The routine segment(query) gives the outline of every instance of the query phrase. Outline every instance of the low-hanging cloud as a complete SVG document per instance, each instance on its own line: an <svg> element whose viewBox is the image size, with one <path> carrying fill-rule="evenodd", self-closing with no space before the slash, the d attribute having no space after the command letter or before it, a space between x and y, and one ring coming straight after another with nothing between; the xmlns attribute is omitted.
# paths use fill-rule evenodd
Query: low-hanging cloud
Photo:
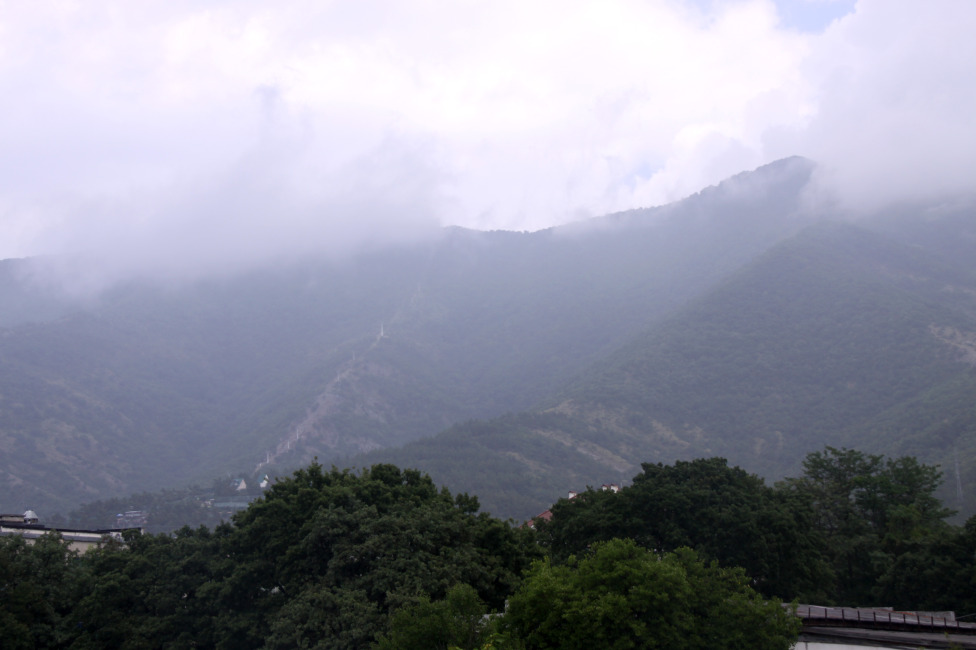
<svg viewBox="0 0 976 650"><path fill-rule="evenodd" d="M46 244L58 253L51 259L70 293L81 294L97 292L121 278L192 279L202 276L227 275L259 265L278 264L323 254L339 259L362 250L436 236L439 225L434 215L436 185L424 147L390 139L364 155L324 171L307 159L305 143L272 143L255 148L226 169L139 192L108 198L69 200L57 209L63 226L46 233Z"/></svg>
<svg viewBox="0 0 976 650"><path fill-rule="evenodd" d="M856 211L874 210L899 200L931 201L976 192L976 86L976 41L971 37L976 26L976 6L963 2L938 2L919 12L919 5L905 2L859 2L856 12L831 25L800 69L815 89L815 111L810 120L787 133L770 132L766 139L769 152L801 151L822 164L822 181L845 208Z"/></svg>
<svg viewBox="0 0 976 650"><path fill-rule="evenodd" d="M76 282L96 286L131 273L190 277L310 254L341 254L369 245L430 235L440 223L482 228L535 229L606 212L673 201L732 174L791 154L805 155L821 162L823 189L849 209L872 209L891 201L973 191L976 163L975 6L964 0L947 0L925 6L898 0L864 0L816 5L839 8L834 22L805 30L787 22L786 0L626 1L603 3L297 2L275 7L263 2L103 1L75 5L41 0L5 8L0 17L0 143L0 257L47 254L74 260Z"/></svg>

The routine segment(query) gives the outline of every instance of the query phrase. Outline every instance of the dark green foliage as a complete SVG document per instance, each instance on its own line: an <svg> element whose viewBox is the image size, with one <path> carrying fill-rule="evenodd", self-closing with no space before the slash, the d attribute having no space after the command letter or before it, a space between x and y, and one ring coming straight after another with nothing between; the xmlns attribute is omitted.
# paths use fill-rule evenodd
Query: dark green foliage
<svg viewBox="0 0 976 650"><path fill-rule="evenodd" d="M533 559L542 555L531 532L479 513L477 499L437 489L429 476L383 464L359 472L330 470L314 464L275 484L264 497L215 530L183 528L172 535L127 534L124 544L113 541L78 558L55 539L44 539L30 547L20 537L0 538L0 615L13 647L140 648L365 648L387 631L397 609L446 598L457 613L470 619L457 632L475 644L481 632L471 627L474 608L501 609Z"/></svg>
<svg viewBox="0 0 976 650"><path fill-rule="evenodd" d="M332 647L363 647L385 628L390 613L422 593L439 600L457 583L469 584L492 607L500 608L535 553L528 534L478 511L478 501L463 494L453 498L446 490L437 490L430 478L414 470L402 471L391 465L377 465L357 475L347 471L326 471L314 464L275 484L262 499L235 517L235 529L223 549L234 565L217 596L217 630L227 638L226 647L254 645L265 638L270 647L286 647L289 640ZM242 618L250 622L239 626Z"/></svg>
<svg viewBox="0 0 976 650"><path fill-rule="evenodd" d="M556 561L589 549L594 543L616 537L632 539L646 548L666 552L686 545L724 566L742 566L761 593L808 602L867 606L882 603L908 609L953 609L972 600L976 524L962 531L944 522L952 513L934 496L942 480L939 470L909 457L890 459L853 450L829 448L808 455L803 476L768 488L761 480L716 458L676 463L672 466L646 464L631 486L617 492L588 490L571 501L562 499L552 508L553 520L537 524Z"/></svg>
<svg viewBox="0 0 976 650"><path fill-rule="evenodd" d="M426 596L420 597L416 603L403 606L393 616L390 635L384 637L373 647L378 650L478 650L494 632L493 620L489 616L488 608L473 588L467 585L458 585L450 589L443 600L432 601Z"/></svg>
<svg viewBox="0 0 976 650"><path fill-rule="evenodd" d="M659 556L629 540L614 540L593 545L591 552L562 566L540 561L533 567L519 591L511 598L504 624L530 648L576 649L602 648L621 650L636 648L658 648L672 650L713 649L787 650L795 642L800 624L775 600L766 600L751 588L742 569L725 569L702 563L692 550L685 549Z"/></svg>
<svg viewBox="0 0 976 650"><path fill-rule="evenodd" d="M784 481L782 490L807 498L814 512L813 524L826 538L836 581L833 591L835 600L846 605L869 606L881 596L896 599L899 603L911 602L911 590L898 594L890 587L913 573L907 567L921 568L916 558L946 543L949 527L944 520L952 514L934 495L942 480L939 468L922 464L912 457L890 459L853 450L828 447L823 451L809 454L804 462L803 477Z"/></svg>
<svg viewBox="0 0 976 650"><path fill-rule="evenodd" d="M917 609L933 611L955 611L961 614L976 614L976 518L971 518L962 529L953 528L939 531L903 544L900 552L888 558L882 566L883 572L873 590L876 601L886 603L898 609Z"/></svg>
<svg viewBox="0 0 976 650"><path fill-rule="evenodd" d="M618 492L588 490L572 500L561 500L552 508L553 520L538 525L555 559L562 559L582 552L596 542L613 538L629 538L646 548L661 552L686 546L726 567L741 566L755 581L754 585L762 593L788 599L799 597L815 601L821 594L817 592L830 580L825 558L824 538L813 526L812 513L803 499L766 486L760 478L735 467L729 467L723 458L711 458L688 462L678 461L673 466L643 463L643 472L632 479L634 483Z"/></svg>
<svg viewBox="0 0 976 650"><path fill-rule="evenodd" d="M932 495L940 479L938 471L911 458L886 459L851 450L828 448L807 458L807 474L769 489L760 479L717 458L645 467L621 492L591 490L554 506L554 519L537 534L479 513L477 498L440 490L422 473L381 464L356 473L313 465L274 485L266 496L215 530L183 528L172 535L126 534L124 543L112 541L79 557L52 535L30 545L18 536L0 538L0 621L4 628L3 647L142 648L480 648L786 648L795 636L797 623L771 594L849 605L883 603L902 609L976 610L976 517L959 529L943 522L947 512ZM535 539L544 540L552 556L532 564L543 554Z"/></svg>
<svg viewBox="0 0 976 650"><path fill-rule="evenodd" d="M58 647L64 644L68 619L75 605L84 592L85 568L75 553L70 551L57 536L47 534L29 546L20 536L0 537L0 645L11 650Z"/></svg>
<svg viewBox="0 0 976 650"><path fill-rule="evenodd" d="M74 606L71 616L73 647L135 649L146 648L213 647L215 636L212 591L228 570L228 560L220 554L221 541L232 532L225 525L212 533L205 528L180 530L173 536L131 535L126 538L126 546L111 544L89 552L83 557L90 572L84 595Z"/></svg>

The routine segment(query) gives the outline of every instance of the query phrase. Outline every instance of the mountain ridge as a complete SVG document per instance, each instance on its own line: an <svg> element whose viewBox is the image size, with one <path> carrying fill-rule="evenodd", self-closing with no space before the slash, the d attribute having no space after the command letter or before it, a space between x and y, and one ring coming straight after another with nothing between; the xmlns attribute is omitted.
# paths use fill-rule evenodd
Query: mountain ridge
<svg viewBox="0 0 976 650"><path fill-rule="evenodd" d="M718 295L717 291L776 250L784 261L807 262L831 279L818 283L818 305L829 312L833 285L852 284L843 274L823 269L826 251L788 245L823 217L811 209L805 195L815 167L795 157L746 172L672 205L631 211L532 233L446 229L439 239L366 253L343 260L303 260L289 266L169 286L143 282L124 283L87 302L60 302L57 294L37 294L22 261L0 263L0 488L5 502L51 510L114 494L208 480L223 472L284 472L317 456L323 463L367 462L406 442L447 464L451 449L434 449L443 435L494 463L493 471L508 478L509 515L521 516L566 489L566 480L626 480L638 456L684 452L719 453L733 443L716 443L713 428L620 403L568 402L556 398L602 364L619 363L628 345ZM959 355L969 340L970 313L955 309L972 290L972 273L960 253L936 273L931 258L932 243L961 240L971 231L972 214L965 205L936 223L945 233L930 233L906 215L885 232L905 261L870 273L884 290L872 305L889 299L922 312L942 310L954 316L925 326L931 342L911 339L916 346L938 345ZM925 399L918 391L888 405L886 427L906 441L904 404ZM709 332L737 318L734 308L715 303ZM785 418L782 404L761 400L749 407L767 419ZM452 473L434 469L433 476L457 489L469 474L462 465ZM960 401L950 389L932 386L931 405ZM872 230L855 246L884 246ZM970 476L968 449L960 444L962 474ZM782 298L791 290L772 283L769 298ZM737 402L711 390L732 413ZM481 432L461 443L455 433L468 430ZM614 387L589 384L592 397ZM624 382L615 394L636 400ZM601 466L613 475L592 479ZM562 466L568 477L545 472ZM770 433L761 445L779 445Z"/></svg>
<svg viewBox="0 0 976 650"><path fill-rule="evenodd" d="M458 439L468 436L464 426L398 450L382 450L350 462L390 461L420 467L456 490L469 490L482 496L488 510L523 519L545 508L545 489L554 495L589 484L629 479L641 462L665 462L715 454L772 479L796 473L805 454L826 444L911 453L955 470L945 450L895 444L908 432L880 442L878 432L894 411L934 391L944 410L930 415L927 427L950 417L957 423L951 437L959 449L976 422L970 396L976 389L976 374L949 345L932 335L933 319L965 339L976 331L973 302L959 305L941 292L946 280L967 278L943 267L938 260L892 240L849 225L821 223L778 245L711 291L665 319L587 371L534 411L478 425L477 452L457 462L464 471L453 471L433 447L463 448ZM534 498L521 500L525 509L501 498L490 472L504 455L521 459L535 478L521 483ZM529 437L559 462L547 466L520 448ZM574 447L579 458L572 463L552 448L551 441L560 441L565 451ZM974 479L968 448L960 479L969 485ZM971 495L953 502L965 511L974 509ZM880 261L902 259L898 274Z"/></svg>

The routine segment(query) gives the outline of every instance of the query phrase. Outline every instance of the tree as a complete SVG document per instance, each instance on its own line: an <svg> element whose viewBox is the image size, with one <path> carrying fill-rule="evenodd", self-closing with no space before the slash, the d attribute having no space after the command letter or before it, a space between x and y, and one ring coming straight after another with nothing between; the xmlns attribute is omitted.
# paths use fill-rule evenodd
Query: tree
<svg viewBox="0 0 976 650"><path fill-rule="evenodd" d="M833 600L849 605L874 603L880 594L878 584L884 574L890 572L898 557L910 550L917 553L920 547L948 532L950 527L944 520L953 514L933 495L943 479L937 467L921 464L913 457L891 459L846 448L840 449L827 446L824 451L810 453L803 462L804 472L800 478L785 480L779 488L807 499L813 509L815 527L826 537L836 581L833 593Z"/></svg>
<svg viewBox="0 0 976 650"><path fill-rule="evenodd" d="M230 533L230 526L225 525L212 532L203 527L196 529L185 528L172 535L150 535L128 534L124 544L113 542L87 552L82 558L88 570L84 592L74 605L70 618L74 647L87 648L110 647L124 649L164 647L213 647L215 639L211 622L215 614L211 592L228 571L227 559L219 555L220 541Z"/></svg>
<svg viewBox="0 0 976 650"><path fill-rule="evenodd" d="M76 552L70 551L67 545L56 534L47 534L28 544L19 534L0 538L0 629L3 635L3 647L12 649L60 646L64 644L66 621L75 602L82 594L84 570Z"/></svg>
<svg viewBox="0 0 976 650"><path fill-rule="evenodd" d="M976 582L976 517L969 520L964 528L953 528L910 542L896 555L878 578L873 590L876 602L884 603L897 609L939 611L976 612L976 594L973 587Z"/></svg>
<svg viewBox="0 0 976 650"><path fill-rule="evenodd" d="M765 485L762 479L736 467L729 467L724 458L710 458L687 462L679 461L672 465L642 464L643 472L634 477L633 484L617 492L588 490L572 500L562 500L553 507L553 519L539 529L556 562L582 552L596 542L616 537L633 539L643 547L660 552L671 551L684 546L692 548L703 557L716 560L723 566L741 566L753 578L758 591L770 596L817 599L822 583L829 579L829 570L824 558L824 539L814 528L810 519L812 513L804 496L777 491Z"/></svg>
<svg viewBox="0 0 976 650"><path fill-rule="evenodd" d="M684 650L736 648L764 650L788 650L796 640L800 623L776 600L766 600L749 586L749 579L741 569L727 569L702 563L690 548L659 556L628 539L596 543L588 554L559 566L543 560L533 566L521 588L512 598L503 625L524 642L527 648L579 649L596 648L623 650L634 648L662 648Z"/></svg>
<svg viewBox="0 0 976 650"><path fill-rule="evenodd" d="M79 557L54 538L43 538L31 547L19 538L0 538L0 620L4 625L4 647L149 648L170 647L249 648L365 648L390 629L391 618L401 607L447 600L454 613L468 615L475 605L500 609L533 559L541 555L532 533L478 512L477 499L437 489L429 477L418 472L380 464L358 474L312 465L277 483L265 497L214 530L184 528L172 535L128 535L123 543L110 542Z"/></svg>
<svg viewBox="0 0 976 650"><path fill-rule="evenodd" d="M477 592L468 585L457 585L451 589L443 600L432 601L426 596L420 597L417 602L400 608L393 616L390 634L381 638L374 648L378 650L477 650L486 642L494 631L486 604L479 598Z"/></svg>
<svg viewBox="0 0 976 650"><path fill-rule="evenodd" d="M378 634L388 632L390 614L423 594L434 600L443 599L454 584L467 584L491 607L500 609L520 580L521 573L539 553L529 533L481 513L474 498L437 489L429 477L414 470L402 470L390 465L377 465L357 475L347 470L326 470L314 464L275 484L263 498L235 517L235 529L220 551L231 559L234 567L215 594L216 630L223 647L285 647L291 644L306 647L359 648L368 646Z"/></svg>

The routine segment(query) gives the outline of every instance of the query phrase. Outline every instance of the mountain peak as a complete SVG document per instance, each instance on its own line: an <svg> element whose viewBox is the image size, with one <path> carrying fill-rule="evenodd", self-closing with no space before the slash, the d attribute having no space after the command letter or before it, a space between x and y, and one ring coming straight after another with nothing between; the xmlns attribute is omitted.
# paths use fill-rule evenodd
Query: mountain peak
<svg viewBox="0 0 976 650"><path fill-rule="evenodd" d="M750 171L741 172L722 181L718 185L707 187L694 196L707 197L711 199L729 200L782 198L789 197L796 198L809 181L816 166L815 162L800 156L791 156L767 164Z"/></svg>

